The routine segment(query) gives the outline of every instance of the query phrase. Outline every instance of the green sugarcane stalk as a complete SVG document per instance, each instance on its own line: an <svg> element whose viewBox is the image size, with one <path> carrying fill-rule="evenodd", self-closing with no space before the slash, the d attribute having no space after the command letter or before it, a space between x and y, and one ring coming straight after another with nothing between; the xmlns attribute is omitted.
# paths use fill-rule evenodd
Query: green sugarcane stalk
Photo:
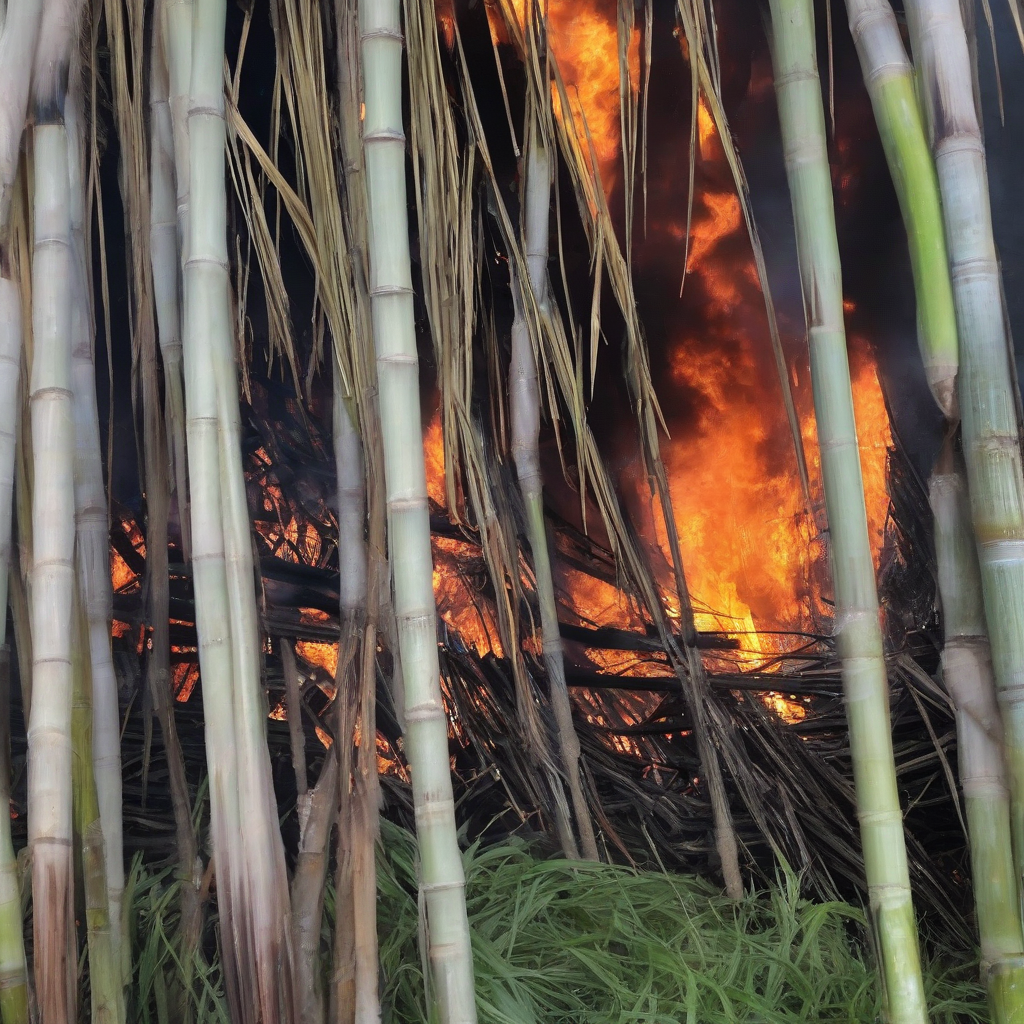
<svg viewBox="0 0 1024 1024"><path fill-rule="evenodd" d="M377 368L394 596L405 687L405 744L411 769L420 861L420 893L426 907L427 959L431 963L437 1014L442 1024L475 1024L477 1018L463 867L457 837L448 749L447 718L440 689L427 495L421 431L419 381L406 202L405 139L402 120L402 37L399 0L364 0L359 4L365 111L362 134L368 202L370 295Z"/></svg>
<svg viewBox="0 0 1024 1024"><path fill-rule="evenodd" d="M166 408L161 400L158 361L152 332L143 331L140 357L142 385L145 489L147 518L147 590L153 627L146 668L148 685L164 743L173 812L180 881L183 988L188 989L202 931L200 893L202 869L192 815L191 798L174 714L170 667L168 554L167 545L172 473L176 479L184 542L188 516L185 495L185 416L183 391L178 231L174 211L174 169L163 43L163 18L154 19L150 80L151 142L150 165L150 249L156 329L165 373Z"/></svg>
<svg viewBox="0 0 1024 1024"><path fill-rule="evenodd" d="M786 168L792 202L809 345L813 393L831 543L835 596L835 633L841 661L859 819L872 921L878 936L885 998L892 1024L921 1024L928 1020L893 753L886 674L873 562L870 549L845 336L841 275L820 84L817 71L812 0L771 0L771 46Z"/></svg>
<svg viewBox="0 0 1024 1024"><path fill-rule="evenodd" d="M527 531L534 562L537 598L540 605L542 649L556 725L560 757L568 787L584 859L595 861L599 858L590 811L582 789L579 740L575 728L566 680L543 506L543 483L539 460L540 396L536 358L513 268L513 297L516 315L512 326L509 389L512 452L527 514ZM531 119L525 157L523 212L524 247L530 284L537 306L543 310L547 301L547 270L551 175L551 161L535 121ZM567 857L577 856L572 833L562 839Z"/></svg>
<svg viewBox="0 0 1024 1024"><path fill-rule="evenodd" d="M971 528L967 483L961 461L955 457L948 437L929 485L929 497L935 524L935 542L945 638L942 665L944 683L955 704L960 772L968 826L974 891L981 945L981 973L988 989L995 1023L1024 1020L1024 942L1011 840L1009 792L1003 755L1003 728L999 713L984 614L980 570Z"/></svg>
<svg viewBox="0 0 1024 1024"><path fill-rule="evenodd" d="M241 457L242 450L234 331L230 307L225 174L225 103L223 81L226 0L194 0L188 123L190 192L185 273L185 313L183 338L196 621L202 674L211 800L211 817L226 987L234 1015L244 1019L290 1022L294 1008L288 929L289 893L266 744L266 710L259 669L260 641L256 611L250 530Z"/></svg>
<svg viewBox="0 0 1024 1024"><path fill-rule="evenodd" d="M29 96L32 66L41 19L42 0L25 0L0 16L0 214L0 619L0 648L2 652L5 694L0 714L9 713L10 654L6 636L6 614L10 565L17 422L21 412L20 369L23 330L20 286L15 278L12 255L10 213ZM19 873L11 834L10 816L4 811L10 799L9 726L5 726L0 762L0 934L0 1020L5 1024L27 1024L29 1019L28 972L25 954Z"/></svg>
<svg viewBox="0 0 1024 1024"><path fill-rule="evenodd" d="M948 419L956 415L956 378L958 366L958 345L953 292L949 273L938 181L915 89L913 68L908 60L889 0L846 0L849 21L888 165L906 227L917 302L918 340L928 384L940 409Z"/></svg>
<svg viewBox="0 0 1024 1024"><path fill-rule="evenodd" d="M30 93L32 71L40 30L43 6L43 0L18 0L0 19L0 138L0 244L6 244L15 182Z"/></svg>
<svg viewBox="0 0 1024 1024"><path fill-rule="evenodd" d="M181 314L179 287L181 246L185 243L179 220L187 215L187 194L176 213L175 124L168 95L170 77L167 62L166 23L173 23L183 10L191 15L191 4L173 4L161 0L154 21L150 61L150 247L153 272L153 299L156 315L166 397L165 419L171 478L178 508L183 550L187 561L191 551L187 493L187 466L185 450L185 417L182 366ZM182 160L187 166L187 144L178 140L178 148L183 150Z"/></svg>
<svg viewBox="0 0 1024 1024"><path fill-rule="evenodd" d="M376 656L385 542L385 496L379 473L366 474L366 463L379 463L379 423L364 423L365 438L358 433L355 417L358 396L346 394L337 358L333 368L333 433L338 494L341 643L338 671L339 803L336 886L337 912L331 1002L337 1024L376 1024L380 1017L375 848L379 832L380 797L375 744L352 749L357 722L364 736L375 736ZM361 67L357 0L335 0L340 128L339 139L344 174L343 209L350 247L355 321L353 365L364 367L364 375L373 378L370 300L368 292L368 215L360 131ZM363 400L363 416L373 421L379 413L371 398ZM401 676L400 656L394 648L393 679Z"/></svg>
<svg viewBox="0 0 1024 1024"><path fill-rule="evenodd" d="M17 422L21 411L20 364L22 342L21 303L17 282L5 276L0 276L0 600L0 681L3 691L0 707L2 742L0 749L0 1020L5 1024L29 1024L27 971L24 944L19 872L12 839L10 815L7 811L10 798L10 729L8 716L10 709L10 650L6 636L6 608L10 560Z"/></svg>
<svg viewBox="0 0 1024 1024"><path fill-rule="evenodd" d="M960 339L959 400L974 533L979 555L985 609L1005 738L1004 754L1010 777L1013 843L1019 890L1024 882L1024 485L1014 393L1009 364L1009 345L1001 297L1000 277L993 236L984 147L975 106L970 55L958 0L908 0L907 11L928 115L942 199Z"/></svg>
<svg viewBox="0 0 1024 1024"><path fill-rule="evenodd" d="M120 1024L124 1019L124 1004L119 957L110 913L104 840L93 763L93 724L92 685L88 628L76 588L73 632L72 779L75 833L79 846L85 900L92 1024Z"/></svg>
<svg viewBox="0 0 1024 1024"><path fill-rule="evenodd" d="M50 71L37 86L34 144L33 353L30 384L33 474L32 515L33 554L31 608L33 650L33 692L28 731L28 823L33 875L33 918L35 991L42 1024L65 1024L75 1014L75 959L72 930L73 916L71 732L72 682L71 658L72 598L74 586L74 426L71 372L71 279L68 143L63 117L64 87L52 80L67 82L67 59L64 55L63 73Z"/></svg>
<svg viewBox="0 0 1024 1024"><path fill-rule="evenodd" d="M970 530L966 482L948 437L928 489L935 522L935 539L945 635L942 659L944 682L955 703L961 781L964 791L983 973L996 1022L1024 1019L1024 984L1024 952L1017 883L1012 853L1009 794L1003 757L1003 731L998 709L982 597L979 565ZM927 378L939 408L950 420L958 414L955 387L957 350L956 319L937 180L912 73L889 0L846 0L850 23L908 234L918 307L918 335Z"/></svg>
<svg viewBox="0 0 1024 1024"><path fill-rule="evenodd" d="M88 626L86 640L91 660L91 701L93 716L90 746L94 758L93 773L105 846L110 936L115 957L122 959L121 925L124 872L119 702L111 645L112 599L107 496L105 487L96 390L90 263L87 256L85 230L87 182L83 173L86 142L81 81L73 66L65 117L68 137L72 276L72 306L71 323L73 410L75 418L75 504L77 584ZM129 960L124 956L125 981L130 973Z"/></svg>

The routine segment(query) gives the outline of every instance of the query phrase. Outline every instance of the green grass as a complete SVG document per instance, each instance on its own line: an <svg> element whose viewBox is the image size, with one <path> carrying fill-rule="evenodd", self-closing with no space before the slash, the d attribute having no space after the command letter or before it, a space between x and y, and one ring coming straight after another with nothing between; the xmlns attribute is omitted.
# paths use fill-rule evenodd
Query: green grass
<svg viewBox="0 0 1024 1024"><path fill-rule="evenodd" d="M814 903L801 898L796 878L785 875L777 885L733 905L711 884L698 878L555 860L538 861L526 844L514 840L498 847L470 849L465 856L481 1024L780 1024L801 1021L872 1022L882 1020L875 976L865 947L862 911L843 903ZM424 1024L427 1020L418 935L414 840L406 831L384 822L378 866L380 947L385 1024ZM132 1020L160 1024L179 1019L181 965L175 960L175 883L169 872L149 876L138 864L132 874L132 923L136 960ZM933 1024L988 1020L982 987L976 983L976 964L931 962L926 979ZM216 961L194 967L193 1019L202 1024L228 1024ZM325 922L325 974L329 946ZM334 911L328 894L328 920Z"/></svg>

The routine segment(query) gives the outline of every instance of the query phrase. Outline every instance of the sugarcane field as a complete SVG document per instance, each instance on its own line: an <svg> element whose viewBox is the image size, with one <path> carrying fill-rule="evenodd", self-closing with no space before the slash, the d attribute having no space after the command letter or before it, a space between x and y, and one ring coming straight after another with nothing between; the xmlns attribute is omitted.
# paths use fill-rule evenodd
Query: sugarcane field
<svg viewBox="0 0 1024 1024"><path fill-rule="evenodd" d="M0 0L0 791L0 1024L1024 1024L1024 348L1024 95L1024 2L1012 0Z"/></svg>

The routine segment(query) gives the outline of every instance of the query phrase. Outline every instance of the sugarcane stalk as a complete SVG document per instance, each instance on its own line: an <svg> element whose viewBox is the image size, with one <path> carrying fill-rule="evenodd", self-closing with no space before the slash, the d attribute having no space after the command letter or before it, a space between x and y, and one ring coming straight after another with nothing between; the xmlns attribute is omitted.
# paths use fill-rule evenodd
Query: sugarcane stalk
<svg viewBox="0 0 1024 1024"><path fill-rule="evenodd" d="M1024 481L998 265L993 236L984 148L975 103L967 38L957 0L911 1L907 6L941 192L960 341L959 400L974 533L979 556L984 604L1000 708L1005 731L1004 753L1010 781L1013 843L1019 890L1024 882Z"/></svg>
<svg viewBox="0 0 1024 1024"><path fill-rule="evenodd" d="M181 318L178 281L179 275L178 232L174 209L174 157L169 151L169 109L166 97L166 69L162 46L162 18L155 18L154 41L151 54L150 251L157 336L165 370L166 416L161 401L156 348L150 331L142 332L141 369L143 400L143 432L146 505L148 591L152 633L146 668L147 682L164 745L174 821L180 885L183 986L182 1015L188 1015L188 993L202 929L202 910L199 894L202 871L183 756L176 727L171 690L169 620L168 525L172 472L176 472L183 537L189 536L187 506L182 498L185 486L184 404L182 373ZM180 441L169 442L177 418Z"/></svg>
<svg viewBox="0 0 1024 1024"><path fill-rule="evenodd" d="M370 294L376 359L394 597L405 688L405 741L412 777L420 862L420 894L426 908L427 958L431 964L438 1019L445 1024L473 1024L477 1020L463 867L457 837L448 749L447 718L440 689L432 576L429 515L421 432L419 384L405 183L405 140L402 121L402 39L399 0L364 0L359 4L365 111L362 133L368 202Z"/></svg>
<svg viewBox="0 0 1024 1024"><path fill-rule="evenodd" d="M362 447L344 391L339 369L335 367L333 386L333 434L338 491L337 506L339 529L339 584L341 635L336 681L340 827L338 836L333 999L338 1024L380 1020L376 977L368 978L357 957L357 908L360 903L357 890L364 881L356 872L357 850L368 838L359 827L359 794L355 777L354 735L360 712L361 673L357 660L367 613L367 554L363 529L366 513L366 493ZM349 215L355 211L350 198ZM373 962L376 971L376 951L374 947ZM343 117L351 110L345 106ZM368 839L372 851L373 837Z"/></svg>
<svg viewBox="0 0 1024 1024"><path fill-rule="evenodd" d="M885 999L892 1024L921 1024L928 1020L893 753L886 674L873 563L869 541L845 336L842 286L822 99L817 70L812 0L771 0L771 47L786 169L792 203L810 353L812 386L831 544L835 599L835 636L841 663L857 804L872 922L878 938Z"/></svg>
<svg viewBox="0 0 1024 1024"><path fill-rule="evenodd" d="M346 396L338 364L334 366L333 428L338 486L340 605L345 661L339 660L337 684L353 691L339 700L339 807L348 834L338 839L338 879L345 877L349 938L336 926L334 1003L342 1010L346 985L345 976L351 963L350 1010L338 1017L338 1024L377 1024L381 1018L376 903L376 843L379 836L380 793L376 751L376 700L378 632L386 571L386 496L380 467L383 461L378 405L375 399L375 371L368 282L367 206L360 119L362 98L359 24L356 0L336 0L340 141L344 174L343 209L350 250L355 328L351 356L357 394ZM401 660L397 642L391 646L394 701L401 717ZM353 753L353 722L357 722L362 736L374 738ZM357 410L361 410L363 434L357 430Z"/></svg>
<svg viewBox="0 0 1024 1024"><path fill-rule="evenodd" d="M30 388L33 478L32 511L33 558L31 596L33 697L28 728L28 829L32 859L35 989L42 1024L65 1024L73 1016L75 1003L75 967L73 919L71 735L72 674L71 665L72 599L74 584L74 424L71 363L71 296L72 277L67 136L63 116L68 70L68 55L63 51L62 66L39 76L40 60L36 65L36 123L34 131L34 236L32 278L33 353ZM62 52L48 39L47 52Z"/></svg>
<svg viewBox="0 0 1024 1024"><path fill-rule="evenodd" d="M956 379L958 363L958 345L953 294L949 273L938 181L921 112L916 95L913 69L907 56L889 0L846 0L849 21L888 165L906 227L917 303L917 332L926 378L937 404L947 418L956 415Z"/></svg>
<svg viewBox="0 0 1024 1024"><path fill-rule="evenodd" d="M997 1024L1024 1018L1024 940L1010 834L1010 800L1003 753L1003 727L999 713L985 621L979 564L971 529L967 484L961 461L954 456L951 440L947 438L929 485L929 498L934 517L939 589L945 635L942 663L942 678L955 705L960 776L967 819L976 910L981 943L981 968Z"/></svg>
<svg viewBox="0 0 1024 1024"><path fill-rule="evenodd" d="M279 643L279 647L285 684L285 701L293 772L295 777L297 798L297 814L300 826L300 835L305 826L305 818L308 813L308 802L309 792L305 751L305 738L302 724L300 684L294 650L290 641L282 638Z"/></svg>
<svg viewBox="0 0 1024 1024"><path fill-rule="evenodd" d="M153 272L153 293L166 397L165 418L171 477L181 525L183 551L187 560L191 550L187 494L187 467L185 449L185 418L182 367L181 317L179 287L179 242L184 243L175 202L176 171L174 126L168 94L169 76L164 44L165 22L173 22L185 4L164 4L165 16L154 18L154 37L150 59L150 198L151 204L150 243ZM183 161L187 164L187 139L177 147L184 149ZM187 215L187 199L182 201L181 210Z"/></svg>
<svg viewBox="0 0 1024 1024"><path fill-rule="evenodd" d="M548 679L562 766L571 801L584 859L595 861L599 859L590 811L582 789L579 739L576 733L566 680L543 506L543 483L539 460L540 396L536 359L513 268L513 296L515 315L512 327L509 386L512 451L527 516L527 532L533 556L537 598L541 616L542 653ZM551 174L550 158L535 120L531 120L525 157L526 167L523 202L524 245L530 284L537 307L543 311L547 302L547 269ZM570 858L577 854L574 842L565 852Z"/></svg>
<svg viewBox="0 0 1024 1024"><path fill-rule="evenodd" d="M91 682L93 778L98 801L108 893L110 942L115 958L121 958L121 924L124 881L119 702L111 646L112 599L107 498L105 489L96 390L91 285L85 235L86 183L83 174L84 142L81 87L77 74L73 75L66 105L66 124L68 137L72 276L71 334L73 406L75 421L75 504L77 583L88 625L87 636Z"/></svg>
<svg viewBox="0 0 1024 1024"><path fill-rule="evenodd" d="M181 264L183 268L189 249L189 222L190 166L188 122L190 101L190 84L192 65L193 0L161 0L158 9L161 17L160 38L168 71L168 102L172 125L172 150L174 158L176 211ZM188 517L182 514L183 521Z"/></svg>
<svg viewBox="0 0 1024 1024"><path fill-rule="evenodd" d="M27 972L22 924L21 895L17 861L13 847L10 814L6 813L10 799L10 649L6 634L6 609L10 565L17 422L21 413L20 366L22 339L20 296L17 283L7 276L0 275L0 602L0 680L3 690L0 706L0 845L0 1020L5 1024L28 1024L29 1016Z"/></svg>
<svg viewBox="0 0 1024 1024"><path fill-rule="evenodd" d="M0 245L4 245L7 239L13 194L29 98L33 65L41 24L43 0L14 0L3 19L0 31L0 150Z"/></svg>
<svg viewBox="0 0 1024 1024"><path fill-rule="evenodd" d="M226 982L233 1013L263 1020L292 1020L294 1004L287 933L289 895L266 744L266 711L259 673L260 641L256 613L252 553L241 456L241 429L228 270L223 70L226 0L196 0L193 6L191 70L188 123L190 174L188 253L185 262L185 312L184 351L194 580L210 774L211 811Z"/></svg>
<svg viewBox="0 0 1024 1024"><path fill-rule="evenodd" d="M124 1020L124 1005L122 975L110 912L105 845L94 768L91 662L89 629L84 610L76 592L74 616L72 664L73 680L72 739L73 758L72 763L73 800L76 837L79 845L85 900L90 992L91 1021L95 1024L118 1024Z"/></svg>
<svg viewBox="0 0 1024 1024"><path fill-rule="evenodd" d="M10 220L12 200L29 97L32 67L41 18L42 0L18 0L0 20L0 218L0 620L0 642L7 699L0 710L5 716L9 710L10 653L6 635L6 614L10 568L17 424L21 413L20 370L22 342L21 291L14 273ZM10 800L9 727L5 726L0 787L0 1002L0 1020L5 1024L27 1024L29 1019L28 974L23 935L20 884L9 815L4 810Z"/></svg>
<svg viewBox="0 0 1024 1024"><path fill-rule="evenodd" d="M323 906L323 894L326 875L328 842L337 807L338 761L332 751L328 753L316 785L309 795L308 810L302 828L291 891L292 907L292 942L296 955L295 962L298 1020L303 1024L322 1024L324 1017L319 957Z"/></svg>

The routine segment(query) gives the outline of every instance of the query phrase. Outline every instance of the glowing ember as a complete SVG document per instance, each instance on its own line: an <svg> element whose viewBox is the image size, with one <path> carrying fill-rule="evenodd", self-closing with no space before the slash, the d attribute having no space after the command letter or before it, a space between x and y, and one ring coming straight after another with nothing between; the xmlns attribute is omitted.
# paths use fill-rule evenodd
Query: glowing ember
<svg viewBox="0 0 1024 1024"><path fill-rule="evenodd" d="M298 640L295 644L295 653L306 662L322 669L333 679L337 669L338 657L338 647L336 643L303 640Z"/></svg>
<svg viewBox="0 0 1024 1024"><path fill-rule="evenodd" d="M432 540L433 554L433 587L437 611L445 623L481 656L490 651L500 658L503 653L492 601L474 592L462 568L468 558L476 553L469 544L454 538L434 536Z"/></svg>
<svg viewBox="0 0 1024 1024"><path fill-rule="evenodd" d="M172 666L172 688L177 702L186 703L189 699L199 678L199 671L198 664L194 662L181 662Z"/></svg>
<svg viewBox="0 0 1024 1024"><path fill-rule="evenodd" d="M378 732L376 739L376 753L378 774L395 776L409 782L408 774L400 757L386 737Z"/></svg>

